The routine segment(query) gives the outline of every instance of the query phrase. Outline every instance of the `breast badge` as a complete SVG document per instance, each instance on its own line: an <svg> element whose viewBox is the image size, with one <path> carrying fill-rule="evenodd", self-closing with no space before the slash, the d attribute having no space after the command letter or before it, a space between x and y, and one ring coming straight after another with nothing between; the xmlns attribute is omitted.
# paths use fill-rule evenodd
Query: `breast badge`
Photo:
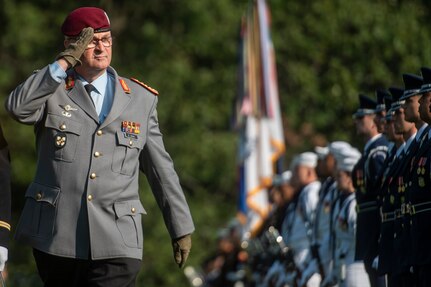
<svg viewBox="0 0 431 287"><path fill-rule="evenodd" d="M131 121L123 121L122 123L121 130L123 133L124 137L129 138L137 139L139 134L140 134L140 123L138 123Z"/></svg>
<svg viewBox="0 0 431 287"><path fill-rule="evenodd" d="M54 143L57 148L63 148L65 146L67 139L67 137L65 133L58 133L55 137L55 141Z"/></svg>
<svg viewBox="0 0 431 287"><path fill-rule="evenodd" d="M75 108L71 106L68 104L64 105L60 105L60 106L63 110L61 112L62 115L66 117L71 117L72 115L71 111L77 111L77 108Z"/></svg>

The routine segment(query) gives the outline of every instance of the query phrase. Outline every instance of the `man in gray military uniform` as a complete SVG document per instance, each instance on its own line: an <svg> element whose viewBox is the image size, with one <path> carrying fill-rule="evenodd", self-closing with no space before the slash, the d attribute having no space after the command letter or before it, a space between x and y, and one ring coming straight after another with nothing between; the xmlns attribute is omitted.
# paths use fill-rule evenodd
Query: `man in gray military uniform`
<svg viewBox="0 0 431 287"><path fill-rule="evenodd" d="M190 212L171 158L165 149L159 128L156 108L158 100L157 91L136 80L120 77L110 65L112 53L112 38L108 16L101 8L83 7L72 11L61 26L66 49L58 55L55 62L36 72L10 93L5 107L16 121L35 126L38 159L36 174L26 193L26 201L16 232L16 239L32 246L39 273L46 286L134 286L141 265L143 241L141 216L146 213L139 199L138 175L140 170L144 172L163 215L166 226L172 239L175 261L182 268L191 248L191 233L195 230Z"/></svg>

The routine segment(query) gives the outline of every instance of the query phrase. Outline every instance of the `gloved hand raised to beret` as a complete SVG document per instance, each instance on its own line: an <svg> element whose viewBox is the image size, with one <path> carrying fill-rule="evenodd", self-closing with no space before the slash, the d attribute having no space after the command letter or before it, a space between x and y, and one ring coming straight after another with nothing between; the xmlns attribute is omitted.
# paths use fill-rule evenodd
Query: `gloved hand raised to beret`
<svg viewBox="0 0 431 287"><path fill-rule="evenodd" d="M184 266L190 252L191 246L192 245L191 240L191 234L189 234L182 237L174 239L172 241L174 256L175 261L181 269Z"/></svg>
<svg viewBox="0 0 431 287"><path fill-rule="evenodd" d="M80 58L84 52L89 43L93 40L94 32L93 28L87 27L82 30L77 39L77 40L69 44L64 51L59 54L56 58L56 60L63 58L73 67L77 65L77 64L81 64Z"/></svg>

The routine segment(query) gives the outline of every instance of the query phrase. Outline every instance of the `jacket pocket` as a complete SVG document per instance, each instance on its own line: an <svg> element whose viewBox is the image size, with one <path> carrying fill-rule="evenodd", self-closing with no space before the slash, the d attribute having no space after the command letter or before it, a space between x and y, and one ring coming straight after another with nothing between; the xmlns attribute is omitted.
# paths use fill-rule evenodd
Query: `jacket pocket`
<svg viewBox="0 0 431 287"><path fill-rule="evenodd" d="M54 226L56 218L56 207L61 188L56 187L52 187L33 182L27 190L25 195L26 199L23 211L18 228L18 232L34 237L47 238L51 238L53 234Z"/></svg>
<svg viewBox="0 0 431 287"><path fill-rule="evenodd" d="M133 176L138 169L139 165L139 152L143 149L144 141L144 137L141 135L139 135L135 138L128 137L124 135L121 131L117 131L116 136L116 145L113 153L112 170L114 172L130 176Z"/></svg>
<svg viewBox="0 0 431 287"><path fill-rule="evenodd" d="M73 162L75 159L76 152L80 137L82 128L82 124L71 119L63 116L52 114L48 114L45 122L45 126L47 130L47 136L46 141L48 141L47 147L51 152L53 158L57 160L68 162Z"/></svg>
<svg viewBox="0 0 431 287"><path fill-rule="evenodd" d="M141 249L143 245L142 215L147 213L146 212L139 199L127 201L117 202L114 203L114 208L116 216L116 224L119 231L120 232L126 246Z"/></svg>

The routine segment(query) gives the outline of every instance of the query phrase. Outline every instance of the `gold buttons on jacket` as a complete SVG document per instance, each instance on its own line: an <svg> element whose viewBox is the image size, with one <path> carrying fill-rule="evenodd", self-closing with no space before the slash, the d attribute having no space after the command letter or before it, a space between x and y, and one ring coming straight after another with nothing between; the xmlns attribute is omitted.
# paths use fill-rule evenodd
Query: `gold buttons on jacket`
<svg viewBox="0 0 431 287"><path fill-rule="evenodd" d="M40 192L39 191L36 195L36 199L39 200L43 199L42 198L42 193Z"/></svg>
<svg viewBox="0 0 431 287"><path fill-rule="evenodd" d="M94 156L97 157L101 156L101 153L97 151L95 153L94 151Z"/></svg>
<svg viewBox="0 0 431 287"><path fill-rule="evenodd" d="M93 198L92 195L88 195L87 198L88 201L92 201Z"/></svg>
<svg viewBox="0 0 431 287"><path fill-rule="evenodd" d="M96 177L96 173L91 173L90 177L91 179L95 179Z"/></svg>
<svg viewBox="0 0 431 287"><path fill-rule="evenodd" d="M101 136L103 134L102 130L98 130L96 134L99 136Z"/></svg>
<svg viewBox="0 0 431 287"><path fill-rule="evenodd" d="M60 126L60 130L66 130L66 126L67 125L63 124Z"/></svg>
<svg viewBox="0 0 431 287"><path fill-rule="evenodd" d="M133 206L131 209L132 214L133 213L137 212L136 211L136 210Z"/></svg>

